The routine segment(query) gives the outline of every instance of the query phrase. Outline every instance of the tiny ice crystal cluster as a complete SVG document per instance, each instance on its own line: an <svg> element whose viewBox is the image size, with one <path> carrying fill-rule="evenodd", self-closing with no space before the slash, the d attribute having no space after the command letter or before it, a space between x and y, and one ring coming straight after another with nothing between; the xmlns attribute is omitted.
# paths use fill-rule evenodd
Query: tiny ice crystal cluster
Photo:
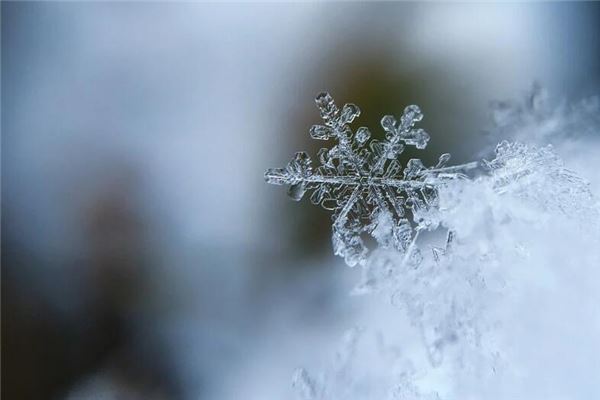
<svg viewBox="0 0 600 400"><path fill-rule="evenodd" d="M331 148L323 148L318 152L319 166L313 169L312 160L306 152L298 152L285 168L268 169L264 177L269 184L290 185L288 195L298 202L306 192L311 193L311 202L333 211L332 241L335 254L343 257L349 266L365 263L368 251L362 236L368 234L373 237L381 248L392 248L403 253L410 253L409 249L421 230L428 227L429 221L423 217L424 212L435 206L438 188L448 181L465 178L464 171L477 167L477 162L454 166L446 166L451 154L442 154L436 166L426 168L420 159L409 159L403 169L399 159L406 146L414 146L418 149L425 149L430 138L424 130L414 126L424 117L417 105L407 106L399 120L389 114L381 119L381 126L385 132L385 141L373 140L367 127L360 127L354 133L349 126L360 114L360 110L355 104L345 104L340 110L328 93L322 92L316 98L316 102L325 125L314 125L310 130L311 138L319 140L333 140L338 143Z"/></svg>

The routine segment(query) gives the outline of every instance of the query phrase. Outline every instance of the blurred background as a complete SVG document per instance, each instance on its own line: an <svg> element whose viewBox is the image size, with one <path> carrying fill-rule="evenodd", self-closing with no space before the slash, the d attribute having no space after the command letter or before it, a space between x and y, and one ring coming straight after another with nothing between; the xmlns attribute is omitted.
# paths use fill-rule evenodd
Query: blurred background
<svg viewBox="0 0 600 400"><path fill-rule="evenodd" d="M307 129L320 120L312 98L325 89L339 102L357 103L363 112L357 123L381 134L378 122L383 114L400 114L407 104L419 104L426 115L422 125L432 137L423 161L432 162L441 152L451 152L455 163L475 158L486 143L484 132L492 100L523 97L535 80L557 95L575 99L600 92L600 3L471 4L351 3L259 4L2 2L2 397L6 399L248 399L289 398L292 369L330 357L329 348L368 304L348 294L357 273L331 254L329 212L287 199L284 189L263 183L265 168L284 166L296 150L315 152L324 144L310 140Z"/></svg>

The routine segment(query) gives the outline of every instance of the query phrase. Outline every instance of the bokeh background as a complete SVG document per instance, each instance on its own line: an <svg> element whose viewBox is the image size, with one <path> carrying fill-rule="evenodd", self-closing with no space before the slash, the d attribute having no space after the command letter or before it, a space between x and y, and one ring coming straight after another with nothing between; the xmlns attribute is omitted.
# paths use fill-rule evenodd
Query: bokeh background
<svg viewBox="0 0 600 400"><path fill-rule="evenodd" d="M487 144L485 129L492 100L522 97L536 81L558 96L574 99L600 93L600 3L479 4L347 3L265 4L2 2L2 397L6 399L246 399L289 398L292 369L330 357L328 350L367 303L348 294L357 274L331 255L329 214L304 202L297 204L286 198L284 189L263 183L263 170L284 165L297 149L314 153L322 144L309 140L308 127L320 121L312 98L326 89L341 103L354 102L364 111L357 123L377 132L382 114L399 114L407 104L419 104L426 115L422 125L433 136L423 158L431 162L440 152L451 152L455 162L473 159Z"/></svg>

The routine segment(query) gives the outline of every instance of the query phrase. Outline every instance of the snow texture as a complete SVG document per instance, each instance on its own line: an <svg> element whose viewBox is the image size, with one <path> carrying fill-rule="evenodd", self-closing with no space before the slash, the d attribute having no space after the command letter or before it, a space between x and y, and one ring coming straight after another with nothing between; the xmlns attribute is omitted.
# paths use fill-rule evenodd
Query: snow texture
<svg viewBox="0 0 600 400"><path fill-rule="evenodd" d="M437 166L425 169L418 160L409 160L401 177L398 156L405 145L425 146L429 136L413 127L422 117L415 106L408 107L398 124L385 116L381 123L388 134L385 143L372 143L366 151L364 140L353 137L347 125L358 115L358 107L346 104L340 113L326 93L316 99L327 125L312 127L313 137L338 139L338 146L321 152L321 166L313 173L308 156L301 152L285 169L268 170L266 176L268 182L292 185L291 194L298 200L304 191L312 190L315 203L332 200L334 213L334 248L351 265L361 263L363 276L353 293L381 295L395 306L396 314L383 314L385 332L374 332L371 327L353 328L346 333L333 363L315 376L301 367L294 375L293 384L302 399L488 400L501 399L583 399L600 398L599 362L600 358L600 272L600 206L588 182L567 167L554 146L539 144L549 136L563 150L578 133L564 127L578 127L584 136L592 135L598 120L589 101L576 107L542 108L538 93L529 100L530 107L514 106L496 127L497 138L524 139L521 129L526 126L533 143L501 140L490 160L454 167L445 167L446 154ZM443 245L417 240L419 231L447 231ZM367 232L381 245L367 255L359 235ZM463 172L480 165L480 176L469 179ZM391 329L395 319L408 321L402 330ZM585 160L595 171L600 165L596 156ZM370 348L368 336L378 338L376 349ZM431 252L418 250L434 245Z"/></svg>

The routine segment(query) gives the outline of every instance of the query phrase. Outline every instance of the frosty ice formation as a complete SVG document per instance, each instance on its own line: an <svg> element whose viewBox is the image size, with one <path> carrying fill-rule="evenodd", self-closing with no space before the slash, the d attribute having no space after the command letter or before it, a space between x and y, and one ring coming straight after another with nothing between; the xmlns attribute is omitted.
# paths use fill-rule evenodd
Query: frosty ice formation
<svg viewBox="0 0 600 400"><path fill-rule="evenodd" d="M313 203L333 211L332 237L334 253L343 257L348 265L364 264L368 251L362 236L367 234L372 236L382 248L393 248L409 256L419 231L429 227L430 221L426 218L427 211L435 207L438 187L451 180L467 178L462 172L476 167L477 163L471 163L455 166L445 166L451 154L442 154L434 167L425 167L420 159L410 159L403 169L398 159L407 146L414 146L418 149L425 149L430 137L424 130L414 126L424 117L419 107L412 105L406 107L399 121L392 115L382 117L381 125L385 132L385 141L371 139L371 132L365 127L359 127L354 134L349 126L360 114L360 109L354 104L345 104L340 111L328 93L319 93L315 100L325 125L313 125L309 132L313 139L338 141L331 149L323 148L318 151L319 166L314 170L310 156L305 152L297 152L285 168L268 169L265 173L266 182L279 185L290 185L288 195L297 202L309 191Z"/></svg>

